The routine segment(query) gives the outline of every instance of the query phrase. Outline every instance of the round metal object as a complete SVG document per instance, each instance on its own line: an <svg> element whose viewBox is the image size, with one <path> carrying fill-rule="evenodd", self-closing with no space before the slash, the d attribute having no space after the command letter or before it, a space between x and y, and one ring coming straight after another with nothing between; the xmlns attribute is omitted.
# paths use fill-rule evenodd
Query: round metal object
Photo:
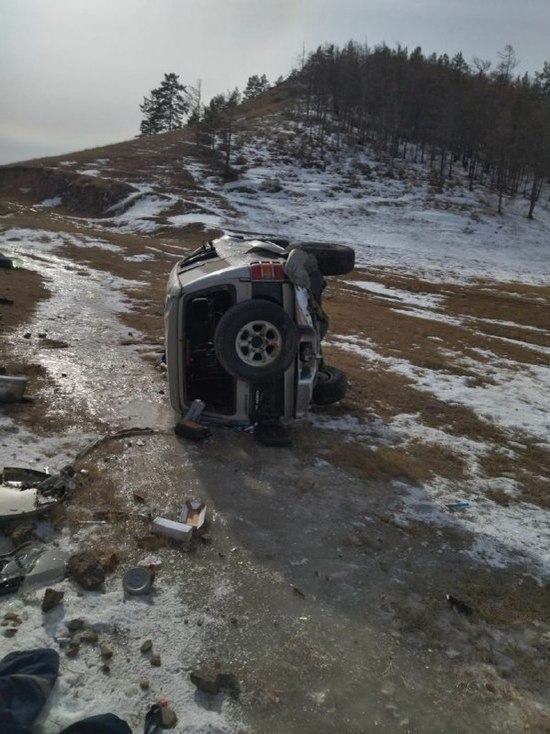
<svg viewBox="0 0 550 734"><path fill-rule="evenodd" d="M149 593L151 589L153 581L153 577L152 573L148 568L139 566L128 569L123 578L123 586L126 593L136 595L141 595Z"/></svg>
<svg viewBox="0 0 550 734"><path fill-rule="evenodd" d="M235 346L238 357L246 364L253 366L268 366L277 360L281 352L282 346L282 337L280 332L272 323L262 320L254 320L244 325L238 332L235 341Z"/></svg>

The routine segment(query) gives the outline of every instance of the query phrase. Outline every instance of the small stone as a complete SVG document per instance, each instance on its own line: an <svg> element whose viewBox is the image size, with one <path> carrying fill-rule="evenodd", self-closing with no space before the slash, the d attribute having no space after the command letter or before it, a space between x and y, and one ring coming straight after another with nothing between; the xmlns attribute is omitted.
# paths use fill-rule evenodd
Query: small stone
<svg viewBox="0 0 550 734"><path fill-rule="evenodd" d="M175 727L178 721L177 715L175 713L170 707L166 706L161 706L161 725L163 729L170 729Z"/></svg>
<svg viewBox="0 0 550 734"><path fill-rule="evenodd" d="M64 592L56 590L48 587L45 591L41 606L42 612L47 612L55 607L63 600L64 596Z"/></svg>
<svg viewBox="0 0 550 734"><path fill-rule="evenodd" d="M143 654L144 653L151 651L152 647L152 640L148 639L141 644L140 650Z"/></svg>
<svg viewBox="0 0 550 734"><path fill-rule="evenodd" d="M153 666L158 667L161 665L161 659L160 654L156 653L151 656L150 660L150 664Z"/></svg>
<svg viewBox="0 0 550 734"><path fill-rule="evenodd" d="M66 653L67 657L74 658L78 654L80 646L79 643L73 641L67 646Z"/></svg>
<svg viewBox="0 0 550 734"><path fill-rule="evenodd" d="M219 691L218 677L202 669L191 672L190 677L191 682L195 685L198 690L213 695L217 694Z"/></svg>
<svg viewBox="0 0 550 734"><path fill-rule="evenodd" d="M30 332L26 332L24 335L25 340L26 339L30 339L32 335Z"/></svg>
<svg viewBox="0 0 550 734"><path fill-rule="evenodd" d="M33 533L33 525L29 523L23 523L16 526L10 534L10 538L12 543L16 548L28 541L32 537Z"/></svg>
<svg viewBox="0 0 550 734"><path fill-rule="evenodd" d="M96 644L99 638L98 634L95 629L90 627L85 628L80 635L80 641L89 644Z"/></svg>
<svg viewBox="0 0 550 734"><path fill-rule="evenodd" d="M141 679L139 682L140 689L145 691L149 689L150 685L148 680L144 679Z"/></svg>
<svg viewBox="0 0 550 734"><path fill-rule="evenodd" d="M84 629L85 625L85 620L81 618L76 618L66 623L66 626L69 631L72 632L78 631Z"/></svg>
<svg viewBox="0 0 550 734"><path fill-rule="evenodd" d="M85 551L74 555L69 559L68 566L69 572L80 586L86 590L95 590L99 588L103 585L105 578L105 573L96 556L91 551Z"/></svg>
<svg viewBox="0 0 550 734"><path fill-rule="evenodd" d="M7 638L13 638L18 631L18 628L16 627L8 627L8 628L4 630L3 635Z"/></svg>
<svg viewBox="0 0 550 734"><path fill-rule="evenodd" d="M13 612L7 612L4 616L4 620L7 622L11 622L15 625L20 625L22 622L21 618L15 613Z"/></svg>
<svg viewBox="0 0 550 734"><path fill-rule="evenodd" d="M111 552L104 555L99 559L101 566L105 572L105 573L109 573L113 572L120 562L118 556L115 552Z"/></svg>
<svg viewBox="0 0 550 734"><path fill-rule="evenodd" d="M101 669L104 674L109 675L111 671L110 667L108 664L104 663L101 668Z"/></svg>
<svg viewBox="0 0 550 734"><path fill-rule="evenodd" d="M106 659L111 659L113 655L113 652L111 648L105 643L101 643L100 648L100 654L103 659L108 660Z"/></svg>
<svg viewBox="0 0 550 734"><path fill-rule="evenodd" d="M38 338L43 339L45 339L47 337L47 333L45 332L42 332L38 333Z"/></svg>

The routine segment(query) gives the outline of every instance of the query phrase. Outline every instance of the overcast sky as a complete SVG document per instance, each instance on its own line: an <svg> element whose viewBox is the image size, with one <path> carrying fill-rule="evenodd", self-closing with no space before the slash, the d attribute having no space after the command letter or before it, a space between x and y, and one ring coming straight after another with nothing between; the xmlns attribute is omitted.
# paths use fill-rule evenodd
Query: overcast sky
<svg viewBox="0 0 550 734"><path fill-rule="evenodd" d="M265 73L270 81L287 75L301 55L328 41L342 45L350 39L373 46L385 41L392 48L398 43L411 49L421 45L424 54L462 52L469 63L474 56L497 61L497 54L507 43L513 46L520 61L518 72L541 70L545 60L550 60L550 0L0 0L0 164L130 139L138 133L140 120L139 103L163 79L164 73L175 72L184 84L201 80L204 98L238 87L242 89L250 75Z"/></svg>

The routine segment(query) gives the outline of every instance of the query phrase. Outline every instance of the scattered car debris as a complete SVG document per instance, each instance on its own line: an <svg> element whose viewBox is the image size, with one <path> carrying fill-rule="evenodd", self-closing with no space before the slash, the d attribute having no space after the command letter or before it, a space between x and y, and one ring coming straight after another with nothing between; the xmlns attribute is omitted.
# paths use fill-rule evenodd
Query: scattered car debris
<svg viewBox="0 0 550 734"><path fill-rule="evenodd" d="M22 401L28 378L21 376L0 375L0 403L14 403Z"/></svg>
<svg viewBox="0 0 550 734"><path fill-rule="evenodd" d="M157 534L173 539L180 542L187 543L190 541L193 533L193 526L189 524L175 521L161 517L156 517L152 523L152 531Z"/></svg>
<svg viewBox="0 0 550 734"><path fill-rule="evenodd" d="M105 435L95 440L83 448L75 457L75 462L81 459L94 449L99 446L110 441L136 436L152 435L155 433L154 429L144 427L146 428L135 428L123 429L114 433Z"/></svg>
<svg viewBox="0 0 550 734"><path fill-rule="evenodd" d="M18 590L24 583L26 588L38 586L45 584L53 584L64 579L66 571L68 554L57 549L47 550L43 552L35 550L31 548L24 552L13 551L10 557L5 557L0 560L0 594L7 594Z"/></svg>
<svg viewBox="0 0 550 734"><path fill-rule="evenodd" d="M446 508L452 511L458 510L460 509L464 509L470 506L470 503L466 501L455 501L457 502L446 503Z"/></svg>
<svg viewBox="0 0 550 734"><path fill-rule="evenodd" d="M180 521L185 524L191 525L195 530L199 530L205 523L207 509L206 505L199 499L195 499L191 500L186 500L185 504L184 504L180 513Z"/></svg>
<svg viewBox="0 0 550 734"><path fill-rule="evenodd" d="M45 551L41 554L25 577L25 587L35 586L47 584L52 584L61 581L65 578L69 554L58 549L51 549Z"/></svg>
<svg viewBox="0 0 550 734"><path fill-rule="evenodd" d="M123 576L123 587L126 594L135 595L143 595L148 594L151 590L154 578L154 574L149 568L142 566L137 566L129 569Z"/></svg>
<svg viewBox="0 0 550 734"><path fill-rule="evenodd" d="M178 436L192 440L199 441L203 440L211 436L211 431L210 427L202 424L187 420L181 420L174 426L174 431Z"/></svg>
<svg viewBox="0 0 550 734"><path fill-rule="evenodd" d="M18 467L5 467L0 475L0 523L8 520L29 518L50 509L63 500L67 492L73 489L76 485L74 478L74 471L71 466L63 468L59 475L51 475L41 471Z"/></svg>
<svg viewBox="0 0 550 734"><path fill-rule="evenodd" d="M13 559L6 562L2 565L0 563L0 595L11 593L17 591L23 582L25 577L25 568L19 563L17 559Z"/></svg>
<svg viewBox="0 0 550 734"><path fill-rule="evenodd" d="M199 422L201 416L203 412L206 405L205 402L199 399L194 399L191 403L189 409L185 415L184 420L196 422Z"/></svg>
<svg viewBox="0 0 550 734"><path fill-rule="evenodd" d="M174 429L176 435L192 440L199 441L206 439L211 435L211 431L209 427L202 424L199 421L205 407L205 402L197 398L193 400L187 412L181 421L177 423Z"/></svg>

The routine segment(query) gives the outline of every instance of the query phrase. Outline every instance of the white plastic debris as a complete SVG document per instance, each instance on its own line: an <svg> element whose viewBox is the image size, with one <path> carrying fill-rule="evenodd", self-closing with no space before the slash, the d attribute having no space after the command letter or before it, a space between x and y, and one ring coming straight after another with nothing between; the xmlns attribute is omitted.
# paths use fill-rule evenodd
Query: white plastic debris
<svg viewBox="0 0 550 734"><path fill-rule="evenodd" d="M55 583L64 579L68 560L70 555L63 551L57 549L53 549L44 552L38 559L30 572L26 575L25 582L25 586L31 586Z"/></svg>
<svg viewBox="0 0 550 734"><path fill-rule="evenodd" d="M184 523L192 526L197 529L201 528L205 522L207 509L205 504L200 500L194 499L192 500L187 500L183 506L180 513L180 521Z"/></svg>
<svg viewBox="0 0 550 734"><path fill-rule="evenodd" d="M174 521L160 517L156 517L152 523L152 528L153 532L173 539L182 542L189 542L192 536L193 530L193 526L188 524Z"/></svg>

